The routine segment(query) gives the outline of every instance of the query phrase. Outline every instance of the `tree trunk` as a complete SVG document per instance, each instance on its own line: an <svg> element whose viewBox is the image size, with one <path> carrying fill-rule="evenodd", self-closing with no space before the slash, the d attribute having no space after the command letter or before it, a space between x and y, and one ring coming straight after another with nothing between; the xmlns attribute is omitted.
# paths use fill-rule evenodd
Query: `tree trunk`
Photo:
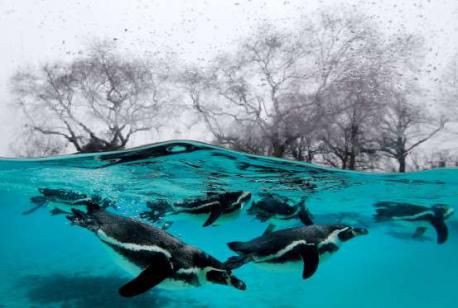
<svg viewBox="0 0 458 308"><path fill-rule="evenodd" d="M347 169L347 159L346 154L342 160L341 158L342 165L342 169Z"/></svg>
<svg viewBox="0 0 458 308"><path fill-rule="evenodd" d="M397 160L398 160L399 166L399 170L397 170L401 173L404 173L406 170L406 156L404 155L400 155L402 156L399 156Z"/></svg>
<svg viewBox="0 0 458 308"><path fill-rule="evenodd" d="M312 163L313 159L314 159L314 155L312 151L312 150L309 149L307 153L307 157L306 162L311 163Z"/></svg>
<svg viewBox="0 0 458 308"><path fill-rule="evenodd" d="M273 147L272 155L275 157L282 158L284 156L285 150L285 146L283 145L278 145L274 144Z"/></svg>
<svg viewBox="0 0 458 308"><path fill-rule="evenodd" d="M355 170L356 164L356 157L355 153L350 153L350 159L348 169L353 170Z"/></svg>

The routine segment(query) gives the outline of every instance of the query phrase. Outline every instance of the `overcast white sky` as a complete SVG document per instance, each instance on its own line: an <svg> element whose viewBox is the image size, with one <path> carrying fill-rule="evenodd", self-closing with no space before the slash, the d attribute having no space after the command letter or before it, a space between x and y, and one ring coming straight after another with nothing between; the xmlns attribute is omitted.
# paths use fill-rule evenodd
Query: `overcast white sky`
<svg viewBox="0 0 458 308"><path fill-rule="evenodd" d="M371 15L389 32L404 28L422 34L426 38L429 63L440 71L441 65L445 64L451 54L457 50L458 38L458 0L406 0L402 1L386 0L349 0L345 1L327 0L191 0L55 0L0 0L0 156L10 156L9 144L13 141L18 125L8 92L8 80L17 68L27 65L34 65L58 59L70 59L90 41L95 38L115 38L123 48L132 53L142 54L159 50L168 50L189 61L205 61L219 50L229 48L236 39L251 31L254 26L266 20L271 21L283 26L299 22L302 16L309 14L321 6L336 7L341 3L349 4ZM160 137L163 139L178 137L199 139L197 131L178 134L171 132ZM434 79L434 71L430 79Z"/></svg>

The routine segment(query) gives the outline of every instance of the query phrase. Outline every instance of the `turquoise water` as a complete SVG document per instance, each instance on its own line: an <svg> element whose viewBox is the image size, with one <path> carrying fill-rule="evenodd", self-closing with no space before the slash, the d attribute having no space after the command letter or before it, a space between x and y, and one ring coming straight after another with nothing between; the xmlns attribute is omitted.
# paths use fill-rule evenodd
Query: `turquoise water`
<svg viewBox="0 0 458 308"><path fill-rule="evenodd" d="M456 307L458 279L458 224L456 215L447 220L449 239L444 245L437 245L435 231L430 228L424 236L415 239L411 236L416 227L373 222L374 203L381 201L407 202L427 206L439 203L454 207L458 204L458 169L443 169L407 174L373 174L349 172L282 160L245 155L200 143L174 141L118 152L89 155L71 155L63 157L37 160L0 159L0 235L0 307L56 306L61 307L140 307L181 307L185 305L199 307L431 307ZM321 264L313 277L302 281L300 272L270 272L250 263L234 271L247 285L246 292L219 285L207 285L197 288L174 291L155 289L133 299L121 298L116 290L133 277L115 262L112 256L94 234L82 228L71 225L64 215L50 215L50 208L45 206L25 216L23 212L33 208L30 198L39 195L38 189L46 187L99 196L114 201L116 206L108 208L110 212L140 220L140 214L148 210L145 202L160 199L179 202L186 198L197 198L209 191L250 191L255 202L265 192L281 195L295 203L305 196L308 209L313 213L315 224L342 223L369 228L369 235L355 238L344 244L338 252ZM245 212L237 219L206 228L190 219L177 219L167 231L186 242L204 250L222 261L233 255L225 243L232 241L246 241L262 234L266 225ZM301 226L300 221L292 219L286 226Z"/></svg>

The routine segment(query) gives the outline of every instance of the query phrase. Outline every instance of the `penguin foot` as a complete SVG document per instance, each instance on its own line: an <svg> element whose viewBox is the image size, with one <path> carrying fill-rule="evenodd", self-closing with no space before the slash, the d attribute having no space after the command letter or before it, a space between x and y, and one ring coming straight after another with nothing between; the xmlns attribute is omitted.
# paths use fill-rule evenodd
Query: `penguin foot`
<svg viewBox="0 0 458 308"><path fill-rule="evenodd" d="M223 263L225 268L229 270L237 269L238 268L242 266L248 262L247 258L243 256L233 256L231 257Z"/></svg>

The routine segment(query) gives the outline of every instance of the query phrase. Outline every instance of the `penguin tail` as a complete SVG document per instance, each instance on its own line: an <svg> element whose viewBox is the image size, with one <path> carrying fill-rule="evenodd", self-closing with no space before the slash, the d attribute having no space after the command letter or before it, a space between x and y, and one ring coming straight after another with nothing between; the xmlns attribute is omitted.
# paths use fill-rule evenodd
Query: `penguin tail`
<svg viewBox="0 0 458 308"><path fill-rule="evenodd" d="M242 266L248 262L250 261L244 256L233 256L229 258L223 263L225 269L230 270L236 269Z"/></svg>
<svg viewBox="0 0 458 308"><path fill-rule="evenodd" d="M437 242L438 244L442 244L446 242L448 237L448 229L446 224L445 223L444 219L435 217L430 220L431 225L433 226L436 231L437 235Z"/></svg>

